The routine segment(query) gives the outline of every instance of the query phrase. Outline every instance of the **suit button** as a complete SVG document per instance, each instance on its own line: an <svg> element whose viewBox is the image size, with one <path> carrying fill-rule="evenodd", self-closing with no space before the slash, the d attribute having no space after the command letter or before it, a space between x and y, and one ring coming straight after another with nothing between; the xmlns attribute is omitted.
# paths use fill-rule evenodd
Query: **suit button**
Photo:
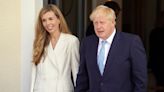
<svg viewBox="0 0 164 92"><path fill-rule="evenodd" d="M101 82L100 85L103 86L105 84Z"/></svg>

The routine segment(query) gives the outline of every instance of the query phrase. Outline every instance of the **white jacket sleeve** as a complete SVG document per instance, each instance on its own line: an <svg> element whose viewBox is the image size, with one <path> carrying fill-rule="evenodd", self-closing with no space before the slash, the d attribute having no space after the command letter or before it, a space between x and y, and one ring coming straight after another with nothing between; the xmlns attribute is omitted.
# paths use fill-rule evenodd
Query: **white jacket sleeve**
<svg viewBox="0 0 164 92"><path fill-rule="evenodd" d="M75 39L73 39L71 46L71 60L72 74L73 78L74 86L76 86L76 80L79 67L79 41L76 37Z"/></svg>
<svg viewBox="0 0 164 92"><path fill-rule="evenodd" d="M36 66L33 62L32 64L32 68L31 75L31 87L30 92L33 92L35 80L36 78Z"/></svg>

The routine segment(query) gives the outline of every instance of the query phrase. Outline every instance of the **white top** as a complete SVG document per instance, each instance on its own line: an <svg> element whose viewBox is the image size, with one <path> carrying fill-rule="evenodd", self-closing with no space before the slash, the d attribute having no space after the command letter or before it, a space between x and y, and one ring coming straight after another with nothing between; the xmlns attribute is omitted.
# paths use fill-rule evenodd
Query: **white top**
<svg viewBox="0 0 164 92"><path fill-rule="evenodd" d="M44 60L42 56L41 62L37 66L33 65L32 70L32 79L31 88L31 92L73 92L75 84L74 86L76 80L79 64L79 41L75 36L68 34L61 33L61 34L57 43L54 49L53 50L52 46L50 42L47 48L46 47L47 53ZM72 73L73 80L71 80L71 75Z"/></svg>

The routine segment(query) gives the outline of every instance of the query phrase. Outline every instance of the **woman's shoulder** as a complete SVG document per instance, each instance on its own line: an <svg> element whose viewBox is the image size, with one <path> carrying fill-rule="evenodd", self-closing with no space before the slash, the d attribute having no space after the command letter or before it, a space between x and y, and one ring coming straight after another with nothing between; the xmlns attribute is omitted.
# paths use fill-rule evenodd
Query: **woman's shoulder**
<svg viewBox="0 0 164 92"><path fill-rule="evenodd" d="M72 41L77 41L78 39L75 35L66 33L62 33L60 34L64 37L62 38L65 39L67 41L71 40Z"/></svg>

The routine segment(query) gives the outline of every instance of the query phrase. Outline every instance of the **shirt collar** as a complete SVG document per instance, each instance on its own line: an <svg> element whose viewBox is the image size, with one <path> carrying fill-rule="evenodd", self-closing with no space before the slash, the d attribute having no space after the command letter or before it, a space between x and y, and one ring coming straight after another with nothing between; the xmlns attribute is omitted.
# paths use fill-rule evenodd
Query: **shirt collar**
<svg viewBox="0 0 164 92"><path fill-rule="evenodd" d="M111 35L106 39L107 43L110 43L111 44L116 33L116 28L115 28ZM99 39L99 43L104 40L100 38Z"/></svg>

